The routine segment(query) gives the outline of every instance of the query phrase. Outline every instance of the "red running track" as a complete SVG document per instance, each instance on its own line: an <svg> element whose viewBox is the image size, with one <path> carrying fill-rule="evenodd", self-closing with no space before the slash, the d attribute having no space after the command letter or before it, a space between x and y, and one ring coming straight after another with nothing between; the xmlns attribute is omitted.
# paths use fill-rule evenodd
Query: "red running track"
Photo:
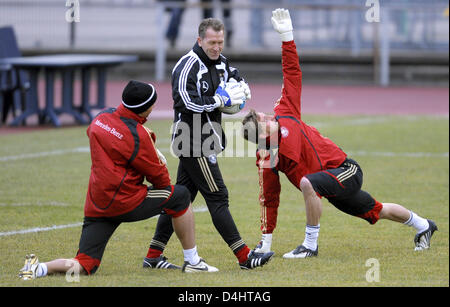
<svg viewBox="0 0 450 307"><path fill-rule="evenodd" d="M372 86L341 86L319 85L304 85L302 95L302 114L335 115L426 115L449 116L449 88L431 87L389 87L385 88ZM281 81L280 84L268 83L260 83L250 84L252 93L252 99L248 101L247 105L241 115L251 108L271 114L274 102L281 96ZM158 94L158 101L150 118L173 118L171 91L171 86L169 82L155 83ZM106 107L116 107L121 101L121 93L128 81L108 81L106 88ZM27 122L27 127L14 127L0 126L0 134L15 132L39 128L52 128L50 127L37 127L37 116L32 116ZM39 83L39 104L43 108L45 103L44 82ZM61 104L60 97L61 85L56 81L55 90L56 107ZM65 125L72 125L77 123L68 115L61 115L61 122ZM80 101L80 83L76 81L74 94L75 103ZM95 91L91 92L91 101L95 101Z"/></svg>
<svg viewBox="0 0 450 307"><path fill-rule="evenodd" d="M380 87L304 85L302 92L302 114L356 115L435 115L448 116L449 110L449 88L438 88L394 87L384 88ZM255 110L270 113L273 109L273 104L281 96L281 84L259 84L251 84L252 99L248 101L246 109L254 108ZM154 116L173 118L171 94L171 88L169 83L156 83L158 98ZM120 102L121 90L127 83L108 83L108 105L113 106Z"/></svg>

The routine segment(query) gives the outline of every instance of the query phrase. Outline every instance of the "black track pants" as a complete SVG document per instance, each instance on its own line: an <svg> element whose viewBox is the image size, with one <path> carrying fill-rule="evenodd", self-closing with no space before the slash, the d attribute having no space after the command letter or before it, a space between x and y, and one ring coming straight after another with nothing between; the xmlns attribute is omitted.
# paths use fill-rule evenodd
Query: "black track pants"
<svg viewBox="0 0 450 307"><path fill-rule="evenodd" d="M219 233L234 253L240 250L245 244L240 235L228 208L228 191L224 183L216 157L209 159L205 157L197 158L180 158L177 176L177 184L186 186L191 194L191 200L194 200L199 191L204 198L212 218L213 223ZM162 213L159 218L154 236L149 247L159 250L163 250L174 231L171 222L171 216Z"/></svg>

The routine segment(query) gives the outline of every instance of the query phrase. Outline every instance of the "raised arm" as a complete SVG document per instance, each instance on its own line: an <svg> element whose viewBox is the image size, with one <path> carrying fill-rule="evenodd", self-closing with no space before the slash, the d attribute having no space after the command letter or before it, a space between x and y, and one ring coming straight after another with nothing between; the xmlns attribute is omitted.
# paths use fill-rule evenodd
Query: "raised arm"
<svg viewBox="0 0 450 307"><path fill-rule="evenodd" d="M302 74L299 63L299 58L293 36L293 29L289 11L284 9L277 9L272 12L271 21L274 29L279 33L282 43L282 61L283 83L282 96L278 104L276 105L275 110L278 113L289 114L299 119L301 118L301 100L302 78Z"/></svg>

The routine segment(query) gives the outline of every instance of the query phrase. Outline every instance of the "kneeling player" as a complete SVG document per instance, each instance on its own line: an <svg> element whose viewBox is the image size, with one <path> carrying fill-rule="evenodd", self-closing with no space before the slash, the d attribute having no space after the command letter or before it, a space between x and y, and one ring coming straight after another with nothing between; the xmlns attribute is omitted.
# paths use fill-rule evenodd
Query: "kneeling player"
<svg viewBox="0 0 450 307"><path fill-rule="evenodd" d="M90 146L92 165L84 212L85 216L77 256L71 259L58 259L44 263L39 263L38 258L33 254L26 256L24 267L19 271L19 277L25 280L44 276L55 273L78 272L88 274L94 274L99 266L107 243L115 230L123 222L133 222L143 220L163 213L171 216L174 229L182 245L185 263L182 268L184 272L214 272L219 270L209 265L198 255L195 242L194 221L189 192L184 186L171 184L164 157L155 146L156 137L154 133L143 125L151 112L157 97L156 91L153 85L131 80L123 91L121 105L116 109L112 108L104 111L95 117L87 130ZM168 263L163 255L157 258L144 258L144 267L181 269L181 267ZM151 187L144 185L144 179L151 183Z"/></svg>

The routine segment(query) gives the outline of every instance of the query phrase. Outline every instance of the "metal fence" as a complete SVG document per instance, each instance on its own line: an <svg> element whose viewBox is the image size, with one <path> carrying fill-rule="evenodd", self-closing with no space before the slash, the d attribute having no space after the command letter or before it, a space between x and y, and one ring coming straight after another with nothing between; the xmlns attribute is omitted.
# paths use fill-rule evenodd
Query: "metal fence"
<svg viewBox="0 0 450 307"><path fill-rule="evenodd" d="M295 38L305 53L312 52L323 54L339 52L354 57L364 54L372 54L380 57L380 65L389 60L389 54L394 51L407 53L421 52L430 56L448 54L449 34L448 0L308 0L239 0L223 1L217 0L205 1L197 0L175 1L134 0L0 0L0 26L9 25L14 26L21 50L66 51L122 52L155 54L158 61L157 79L162 79L166 51L183 51L191 48L196 38L198 24L203 17L206 9L211 9L214 16L224 19L228 29L232 30L229 50L238 51L244 54L276 54L279 50L279 41L270 24L270 12L277 7L290 8L295 30ZM182 8L176 41L167 39L167 28L175 8ZM225 12L228 8L230 16Z"/></svg>

